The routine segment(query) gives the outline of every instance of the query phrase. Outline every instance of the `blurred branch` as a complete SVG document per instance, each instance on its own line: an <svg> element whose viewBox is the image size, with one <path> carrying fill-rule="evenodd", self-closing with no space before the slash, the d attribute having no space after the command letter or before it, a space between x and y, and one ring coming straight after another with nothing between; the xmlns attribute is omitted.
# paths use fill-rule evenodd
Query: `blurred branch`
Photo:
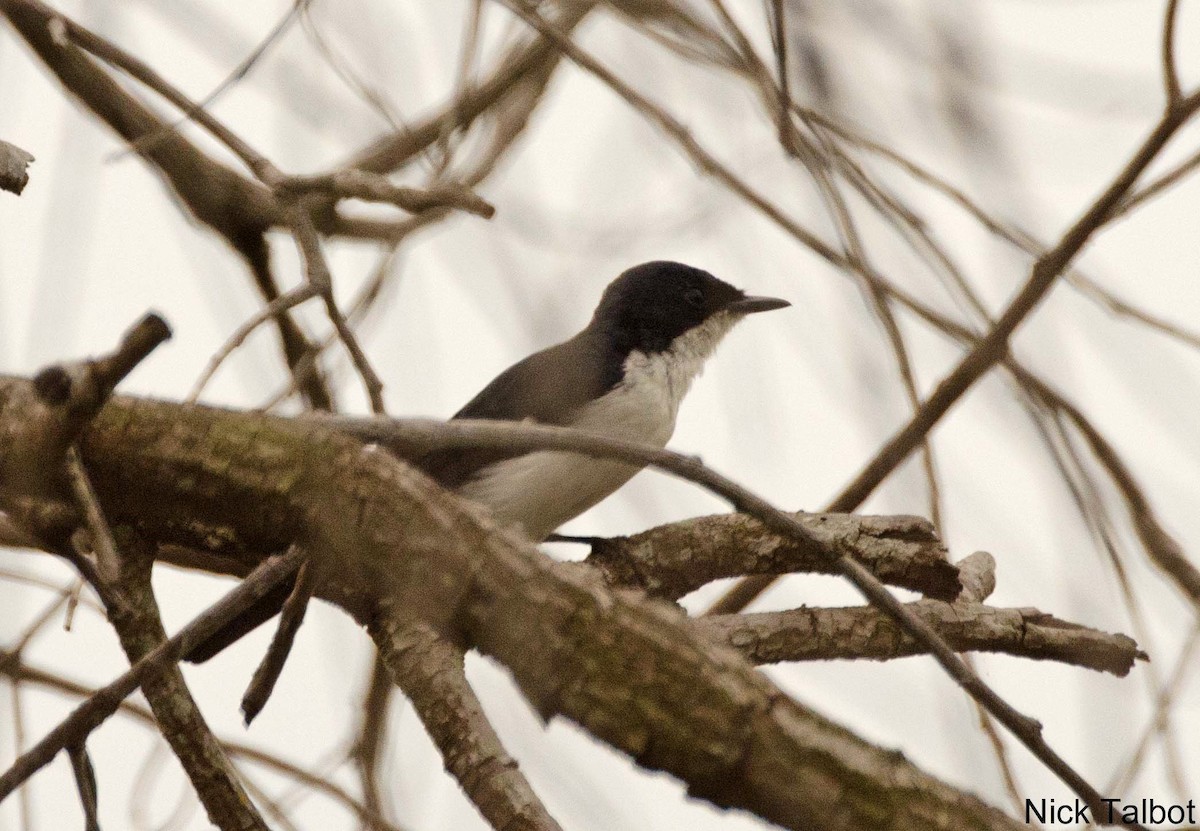
<svg viewBox="0 0 1200 831"><path fill-rule="evenodd" d="M236 240L248 227L264 229L280 222L280 210L267 190L208 157L180 135L170 130L164 121L117 84L103 69L70 42L69 31L81 36L82 28L37 0L1 0L0 11L72 95L129 143L166 131L155 143L138 151L161 172L194 216L229 240Z"/></svg>
<svg viewBox="0 0 1200 831"><path fill-rule="evenodd" d="M341 167L383 174L397 169L450 132L467 128L485 112L509 100L526 94L530 89L541 90L561 60L560 51L544 38L538 37L529 42L517 45L507 53L491 76L478 85L467 89L450 103L444 112L431 116L420 124L399 134L386 136L352 157ZM561 31L568 33L575 29L597 4L594 0L576 0L561 5L561 12L556 21Z"/></svg>
<svg viewBox="0 0 1200 831"><path fill-rule="evenodd" d="M267 702L289 656L297 633L303 621L312 596L314 579L313 570L306 562L300 567L292 590L284 603L276 631L263 658L260 662L242 699L241 707L246 726L249 726Z"/></svg>
<svg viewBox="0 0 1200 831"><path fill-rule="evenodd" d="M1030 277L986 335L978 339L953 371L942 380L915 416L884 445L858 475L828 506L828 511L853 511L903 461L954 404L993 366L1007 357L1009 337L1043 298L1075 256L1097 230L1102 227L1141 174L1180 127L1190 119L1200 105L1199 93L1188 97L1169 109L1115 179L1063 236L1055 247L1043 254L1034 264ZM766 586L761 580L740 589L736 587L712 608L715 612L728 613L740 610Z"/></svg>
<svg viewBox="0 0 1200 831"><path fill-rule="evenodd" d="M179 106L186 105L206 127L257 170L271 170L270 164L229 130L193 104L146 65L37 0L0 0L0 11L71 94L127 142L165 179L191 215L222 237L243 258L264 300L269 303L280 295L271 267L265 231L283 221L282 208L269 190L209 157L122 87L72 42L80 43ZM292 369L310 349L305 335L288 315L276 317L282 349ZM333 403L319 373L313 373L303 388L312 406L328 410ZM138 143L150 137L155 139L143 147Z"/></svg>
<svg viewBox="0 0 1200 831"><path fill-rule="evenodd" d="M380 778L380 771L388 728L388 718L391 693L395 689L386 666L376 650L371 663L371 669L366 691L362 697L362 719L357 731L357 738L351 751L351 756L358 771L365 805L375 814L383 815L385 810Z"/></svg>
<svg viewBox="0 0 1200 831"><path fill-rule="evenodd" d="M308 284L314 287L324 302L327 314L363 383L374 413L381 414L386 410L382 395L383 384L358 342L357 337L346 321L337 305L330 270L321 247L318 233L302 203L290 211L292 232L301 256Z"/></svg>
<svg viewBox="0 0 1200 831"><path fill-rule="evenodd" d="M298 20L310 4L312 0L292 0L291 8L287 12L255 47L213 90L197 103L180 106L185 120L200 119L207 107L239 81L245 78L271 47L275 45ZM266 159L259 157L253 163L248 156L243 158L260 179L268 180L274 169ZM150 135L131 146L131 150L139 150L140 144L155 142L160 136ZM175 132L180 124L174 124L165 129ZM231 147L237 154L242 155L237 149ZM213 134L224 141L221 135Z"/></svg>
<svg viewBox="0 0 1200 831"><path fill-rule="evenodd" d="M416 213L436 208L452 208L487 218L494 216L495 208L466 187L451 184L438 185L425 190L395 185L382 176L359 170L342 170L318 176L297 176L284 180L280 187L286 193L302 194L315 192L338 198L354 198L391 204L408 212Z"/></svg>
<svg viewBox="0 0 1200 831"><path fill-rule="evenodd" d="M1152 562L1172 580L1198 611L1200 611L1200 571L1190 561L1180 545L1159 522L1139 484L1114 448L1080 411L1051 387L1030 376L1024 376L1024 382L1037 389L1038 394L1062 412L1082 435L1121 493L1130 514L1131 523Z"/></svg>
<svg viewBox="0 0 1200 831"><path fill-rule="evenodd" d="M1165 89L1168 109L1177 107L1183 98L1175 52L1175 33L1179 7L1179 0L1168 0L1164 20L1161 51L1163 67L1163 78Z"/></svg>
<svg viewBox="0 0 1200 831"><path fill-rule="evenodd" d="M84 813L86 831L100 831L98 816L98 793L95 772L84 742L67 747L77 791Z"/></svg>

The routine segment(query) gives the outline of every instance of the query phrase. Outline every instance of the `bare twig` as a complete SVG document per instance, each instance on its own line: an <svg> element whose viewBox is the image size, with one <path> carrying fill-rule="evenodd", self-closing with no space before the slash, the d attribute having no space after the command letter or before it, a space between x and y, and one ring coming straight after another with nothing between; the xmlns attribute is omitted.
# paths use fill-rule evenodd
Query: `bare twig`
<svg viewBox="0 0 1200 831"><path fill-rule="evenodd" d="M294 0L292 6L263 39L217 86L198 102L180 107L184 113L184 118L175 124L165 125L156 132L146 135L131 143L130 150L141 152L165 140L178 131L179 127L188 120L197 119L206 114L206 108L235 84L246 76L263 56L287 31L299 18L301 12L312 0ZM275 170L269 161L255 153L240 141L228 146L241 156L261 179ZM227 129L213 134L224 142L230 133Z"/></svg>
<svg viewBox="0 0 1200 831"><path fill-rule="evenodd" d="M293 290L274 299L239 326L212 356L185 400L190 403L198 400L200 395L225 360L261 325L269 320L276 319L284 312L299 305L320 294L320 288L310 283L306 283Z"/></svg>
<svg viewBox="0 0 1200 831"><path fill-rule="evenodd" d="M1109 791L1117 792L1127 787L1136 775L1146 757L1154 736L1162 733L1168 721L1167 716L1176 697L1184 685L1188 672L1196 667L1196 654L1200 647L1200 618L1197 618L1188 637L1182 646L1174 668L1169 678L1161 687L1155 701L1152 716L1148 721L1132 753L1110 781Z"/></svg>
<svg viewBox="0 0 1200 831"><path fill-rule="evenodd" d="M1175 50L1175 33L1179 7L1179 0L1168 0L1164 20L1161 51L1163 78L1168 110L1178 105L1183 97L1176 59Z"/></svg>
<svg viewBox="0 0 1200 831"><path fill-rule="evenodd" d="M452 208L487 218L494 216L495 208L468 188L452 184L440 184L424 190L394 184L380 174L359 170L346 169L316 176L298 176L285 179L279 186L284 193L302 194L315 192L338 198L354 198L391 204L408 212L417 213L434 208Z"/></svg>
<svg viewBox="0 0 1200 831"><path fill-rule="evenodd" d="M121 569L120 558L112 534L90 481L80 459L77 448L73 446L67 450L66 463L67 474L75 498L81 509L89 531L92 550L96 557L97 575L105 584L100 588L103 597L119 579Z"/></svg>
<svg viewBox="0 0 1200 831"><path fill-rule="evenodd" d="M380 784L380 767L385 740L388 734L388 713L393 691L396 689L385 665L376 650L372 664L366 691L363 695L361 708L362 718L351 753L353 761L358 770L365 805L377 815L383 815L385 810Z"/></svg>
<svg viewBox="0 0 1200 831"><path fill-rule="evenodd" d="M373 412L380 415L386 411L382 395L383 384L361 348L353 331L347 323L335 300L331 275L321 247L318 233L307 211L298 205L290 211L293 232L304 263L306 279L318 292L324 301L327 313L364 384Z"/></svg>
<svg viewBox="0 0 1200 831"><path fill-rule="evenodd" d="M300 569L292 591L284 604L278 628L243 697L241 707L247 727L262 709L273 690L289 654L296 634L303 621L313 590L313 568L306 562Z"/></svg>
<svg viewBox="0 0 1200 831"><path fill-rule="evenodd" d="M74 43L110 65L118 68L164 98L199 124L240 158L252 172L261 178L264 173L273 169L271 163L223 123L206 111L205 104L193 101L146 63L113 43L97 35L70 18L60 15L57 19L61 21L67 36ZM161 141L163 136L152 133L131 143L130 148L145 150L152 141ZM163 127L164 131L174 131L177 127Z"/></svg>
<svg viewBox="0 0 1200 831"><path fill-rule="evenodd" d="M1200 609L1200 571L1193 565L1180 545L1158 520L1139 484L1112 446L1074 405L1061 396L1055 389L1035 378L1026 376L1025 382L1037 390L1038 394L1062 412L1082 435L1121 493L1129 510L1131 523L1150 559L1171 578L1197 609Z"/></svg>
<svg viewBox="0 0 1200 831"><path fill-rule="evenodd" d="M253 763L323 794L357 816L368 828L383 831L399 831L398 827L389 823L329 778L315 774L272 754L233 740L221 739L220 744L230 756ZM95 689L66 679L56 674L25 663L14 652L0 649L0 674L20 683L25 683L80 699L88 699L97 693ZM127 700L120 703L118 713L131 718L153 729L157 729L158 725L152 713L143 706Z"/></svg>
<svg viewBox="0 0 1200 831"><path fill-rule="evenodd" d="M115 712L122 700L139 687L147 678L176 663L189 646L200 641L236 617L269 589L289 577L300 565L301 557L298 551L268 559L223 598L135 664L129 671L99 690L33 747L19 758L0 778L0 801L42 767L49 763L58 752L80 741Z"/></svg>
<svg viewBox="0 0 1200 831"><path fill-rule="evenodd" d="M95 773L85 743L81 742L67 747L76 786L84 812L86 831L100 831L98 816L98 793Z"/></svg>
<svg viewBox="0 0 1200 831"><path fill-rule="evenodd" d="M478 85L457 96L445 109L400 134L386 136L360 152L341 167L382 173L395 170L436 142L449 130L465 129L486 112L511 97L524 95L533 79L543 85L560 61L559 51L544 38L538 37L531 42L518 44L505 55L492 75ZM556 22L562 32L570 32L581 23L597 4L592 0L581 0L564 6Z"/></svg>
<svg viewBox="0 0 1200 831"><path fill-rule="evenodd" d="M55 365L41 371L34 379L34 389L48 405L64 408L68 429L78 432L106 401L119 382L156 347L170 338L171 332L165 321L155 313L148 313L126 332L115 351L104 357L76 365Z"/></svg>

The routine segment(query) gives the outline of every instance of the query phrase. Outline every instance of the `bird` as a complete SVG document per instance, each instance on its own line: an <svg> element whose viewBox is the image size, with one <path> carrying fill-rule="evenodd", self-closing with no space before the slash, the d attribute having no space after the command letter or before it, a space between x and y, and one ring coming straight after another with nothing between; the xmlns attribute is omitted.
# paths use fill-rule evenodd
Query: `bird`
<svg viewBox="0 0 1200 831"><path fill-rule="evenodd" d="M748 294L702 269L671 261L652 261L627 269L607 286L588 324L572 338L533 353L504 370L451 418L520 421L568 427L663 448L673 433L680 405L706 362L729 331L746 316L790 306L788 300ZM495 449L448 448L405 459L446 488L485 507L499 524L516 528L533 542L545 541L557 529L610 495L641 470L642 466L563 451L508 452ZM292 589L283 584L236 620L190 650L184 660L201 663L276 614Z"/></svg>

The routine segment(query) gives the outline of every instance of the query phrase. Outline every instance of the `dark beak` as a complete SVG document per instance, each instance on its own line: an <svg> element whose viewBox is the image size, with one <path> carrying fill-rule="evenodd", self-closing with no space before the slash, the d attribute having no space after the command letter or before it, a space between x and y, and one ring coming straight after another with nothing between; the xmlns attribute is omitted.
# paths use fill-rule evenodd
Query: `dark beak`
<svg viewBox="0 0 1200 831"><path fill-rule="evenodd" d="M726 308L730 311L742 314L747 314L763 312L788 307L792 304L784 299L761 296L746 296L729 304Z"/></svg>

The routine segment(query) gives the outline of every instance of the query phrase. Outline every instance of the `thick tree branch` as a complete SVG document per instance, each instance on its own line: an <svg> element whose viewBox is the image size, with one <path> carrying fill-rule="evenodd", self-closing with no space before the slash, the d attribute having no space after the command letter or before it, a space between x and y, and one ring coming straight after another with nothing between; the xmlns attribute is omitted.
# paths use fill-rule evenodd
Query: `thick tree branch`
<svg viewBox="0 0 1200 831"><path fill-rule="evenodd" d="M654 596L674 600L714 580L751 574L836 573L827 552L831 549L849 553L882 582L909 589L940 600L953 600L959 594L958 568L946 561L946 549L928 520L910 516L860 516L849 514L810 514L801 512L792 514L821 544L821 548L775 533L753 518L743 514L705 516L669 524L630 536L596 540L586 563L599 569L610 584L640 588Z"/></svg>
<svg viewBox="0 0 1200 831"><path fill-rule="evenodd" d="M401 627L393 617L372 630L372 636L380 648L380 654L394 681L408 697L430 736L441 751L445 766L492 827L509 831L560 831L560 826L548 813L493 730L465 676L462 649L453 645L432 629L420 623Z"/></svg>
<svg viewBox="0 0 1200 831"><path fill-rule="evenodd" d="M217 527L244 552L275 550L291 541L310 551L321 592L363 621L393 631L418 623L460 638L509 666L526 695L546 714L561 712L649 766L669 770L716 804L743 807L788 827L831 828L868 821L876 827L938 828L948 799L962 827L994 827L1003 816L963 798L912 768L904 776L925 794L938 794L939 807L894 802L895 760L783 698L744 659L697 634L676 609L605 590L598 577L548 560L527 543L481 522L474 507L440 490L385 452L358 443L324 425L202 408L114 398L86 431L81 448L107 513L114 522L133 521L160 541L205 546ZM413 441L456 443L542 444L653 462L693 477L733 499L781 533L807 535L801 526L692 460L583 434L510 424L445 424L404 422ZM813 741L823 748L819 779L842 775L857 783L845 800L830 805L826 788L816 788ZM4 428L19 416L19 400L0 415ZM876 822L880 804L889 804L884 823ZM529 633L538 632L538 649L529 649Z"/></svg>
<svg viewBox="0 0 1200 831"><path fill-rule="evenodd" d="M826 550L833 566L853 583L871 604L885 612L925 646L956 683L1016 736L1028 749L1094 810L1103 810L1102 795L1045 741L1040 723L1016 710L993 691L924 620L911 613L862 565L842 552L825 548L802 524L751 492L703 465L696 459L589 434L538 425L460 420L444 423L409 420L401 422L337 419L333 422L369 441L387 440L389 448L402 457L429 447L502 447L509 450L563 449L651 465L696 483L728 500L736 509L748 513L779 534L800 541L816 550Z"/></svg>

